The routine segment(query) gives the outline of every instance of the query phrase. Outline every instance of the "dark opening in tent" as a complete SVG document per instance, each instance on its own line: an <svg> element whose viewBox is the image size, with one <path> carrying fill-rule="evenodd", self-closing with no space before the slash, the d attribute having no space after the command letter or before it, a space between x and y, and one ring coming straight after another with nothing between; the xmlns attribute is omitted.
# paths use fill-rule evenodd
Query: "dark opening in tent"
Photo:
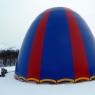
<svg viewBox="0 0 95 95"><path fill-rule="evenodd" d="M80 15L79 15L75 12L67 8L59 7L55 8L52 8L47 10L39 15L32 24L29 29L23 42L18 59L18 61L16 65L15 76L18 79L23 79L21 80L40 82L38 83L46 82L50 82L57 83L65 81L75 82L83 80L90 80L94 78L95 78L95 41L94 37L91 32L88 26L85 22L81 17Z"/></svg>

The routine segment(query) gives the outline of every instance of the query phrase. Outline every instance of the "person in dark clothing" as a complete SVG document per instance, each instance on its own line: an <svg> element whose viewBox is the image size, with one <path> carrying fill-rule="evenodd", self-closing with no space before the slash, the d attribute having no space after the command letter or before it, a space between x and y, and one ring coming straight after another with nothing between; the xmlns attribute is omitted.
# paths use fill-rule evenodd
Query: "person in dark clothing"
<svg viewBox="0 0 95 95"><path fill-rule="evenodd" d="M0 63L0 77L5 77L5 75L7 72L7 71L4 67L4 65Z"/></svg>

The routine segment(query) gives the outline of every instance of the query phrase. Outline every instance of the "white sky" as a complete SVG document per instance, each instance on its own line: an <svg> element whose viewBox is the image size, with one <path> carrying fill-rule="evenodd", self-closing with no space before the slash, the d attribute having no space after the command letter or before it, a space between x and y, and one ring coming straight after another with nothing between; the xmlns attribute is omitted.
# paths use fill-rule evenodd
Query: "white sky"
<svg viewBox="0 0 95 95"><path fill-rule="evenodd" d="M95 32L95 0L0 0L0 47L13 47L20 48L25 35L30 25L37 16L42 12L48 8L53 7L67 7L72 9L81 15L85 20L89 26L95 36Z"/></svg>

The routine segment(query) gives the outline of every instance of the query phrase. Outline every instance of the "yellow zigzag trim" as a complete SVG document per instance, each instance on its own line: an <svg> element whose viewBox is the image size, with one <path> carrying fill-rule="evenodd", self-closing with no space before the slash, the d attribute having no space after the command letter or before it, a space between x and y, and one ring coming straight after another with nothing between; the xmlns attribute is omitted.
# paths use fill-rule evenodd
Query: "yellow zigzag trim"
<svg viewBox="0 0 95 95"><path fill-rule="evenodd" d="M90 79L91 80L95 79L95 76L90 77Z"/></svg>
<svg viewBox="0 0 95 95"><path fill-rule="evenodd" d="M24 77L15 75L15 78L18 79L26 80Z"/></svg>
<svg viewBox="0 0 95 95"><path fill-rule="evenodd" d="M34 81L38 83L41 81L35 78L27 78L26 80L30 81Z"/></svg>
<svg viewBox="0 0 95 95"><path fill-rule="evenodd" d="M44 79L40 80L35 78L25 78L21 76L15 75L16 80L17 79L21 79L25 81L34 81L38 83L42 83L46 82L57 83L66 82L70 82L74 83L75 81L75 83L79 81L86 80L86 81L95 79L95 76L91 76L90 78L86 77L81 77L76 79L72 79L66 78L57 80L49 79Z"/></svg>
<svg viewBox="0 0 95 95"><path fill-rule="evenodd" d="M91 80L87 77L81 77L76 79L75 78L75 82L77 82L83 80L88 80L86 81Z"/></svg>
<svg viewBox="0 0 95 95"><path fill-rule="evenodd" d="M70 82L74 83L74 80L73 79L65 78L63 79L57 80L57 83L65 82L68 81L66 82Z"/></svg>
<svg viewBox="0 0 95 95"><path fill-rule="evenodd" d="M57 81L52 79L42 79L44 80L40 80L40 83L48 82L57 83Z"/></svg>

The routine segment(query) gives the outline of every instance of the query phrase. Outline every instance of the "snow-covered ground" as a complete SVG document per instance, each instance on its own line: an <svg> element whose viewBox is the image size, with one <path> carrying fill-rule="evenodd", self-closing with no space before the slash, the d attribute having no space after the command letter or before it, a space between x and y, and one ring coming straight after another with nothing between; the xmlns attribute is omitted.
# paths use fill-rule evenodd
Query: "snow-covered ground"
<svg viewBox="0 0 95 95"><path fill-rule="evenodd" d="M15 68L16 67L7 67L7 70L10 72L5 76L7 77L0 77L0 95L95 95L95 81L84 82L73 84L69 83L63 84L65 83L61 84L44 84L28 83L19 81L14 79L14 72L13 72Z"/></svg>

